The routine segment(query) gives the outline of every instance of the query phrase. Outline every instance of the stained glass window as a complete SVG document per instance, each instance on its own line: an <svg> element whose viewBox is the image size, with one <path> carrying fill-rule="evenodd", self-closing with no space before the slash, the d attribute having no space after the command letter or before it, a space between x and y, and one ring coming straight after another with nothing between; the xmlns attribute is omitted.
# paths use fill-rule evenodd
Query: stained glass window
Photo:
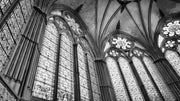
<svg viewBox="0 0 180 101"><path fill-rule="evenodd" d="M169 50L168 49L165 53L165 56L166 58L174 68L178 75L180 76L180 57L177 53L177 52Z"/></svg>
<svg viewBox="0 0 180 101"><path fill-rule="evenodd" d="M129 64L129 63L125 58L121 57L118 59L118 61L120 66L122 70L123 74L125 78L126 84L127 82L128 88L129 90L133 101L144 101L144 99L140 90L140 88L139 88L136 80L132 70Z"/></svg>
<svg viewBox="0 0 180 101"><path fill-rule="evenodd" d="M5 68L12 55L12 54L20 39L20 35L21 35L25 27L26 23L30 17L30 16L26 19L24 21L24 14L22 13L22 9L19 2L18 4L17 2L17 6L16 4L15 7L12 12L8 15L7 19L3 24L3 25L0 30L0 44L1 50L0 55L1 53L0 62L0 71ZM2 9L2 13L0 10L0 19L3 12L5 16L5 14L6 12L9 7L13 5L11 4L15 1L13 0L1 0L0 3L0 9ZM32 10L31 5L31 4L30 0L20 0L20 2L26 2L26 5L30 5L26 9L28 12ZM31 14L30 12L29 15ZM24 4L23 6L25 6Z"/></svg>
<svg viewBox="0 0 180 101"><path fill-rule="evenodd" d="M16 19L14 13L10 13L12 14L10 15L8 21L7 22L9 26L13 36L15 40L19 40L20 35L19 30L20 30L18 25L16 21Z"/></svg>
<svg viewBox="0 0 180 101"><path fill-rule="evenodd" d="M143 59L144 62L153 78L159 89L161 93L166 101L175 101L175 99L171 92L163 80L155 65L152 60L148 57L144 56Z"/></svg>
<svg viewBox="0 0 180 101"><path fill-rule="evenodd" d="M49 23L46 28L45 33L43 40L41 51L41 55L40 56L38 65L36 73L36 75L34 83L33 91L32 95L36 97L44 99L51 100L53 99L53 91L54 81L55 73L55 69L57 54L57 45L56 43L58 42L58 34L57 30L54 24L50 23ZM54 42L49 39L49 36L56 37L54 40L53 38Z"/></svg>
<svg viewBox="0 0 180 101"><path fill-rule="evenodd" d="M22 9L23 14L26 21L27 21L32 12L32 6L31 8L32 2L30 2L34 0L21 0L20 2L20 6Z"/></svg>
<svg viewBox="0 0 180 101"><path fill-rule="evenodd" d="M75 87L74 80L74 72L73 47L73 43L70 37L71 33L68 28L69 28L73 27L69 25L69 23L65 24L64 21L61 17L51 17L50 19L49 17L49 22L53 21L46 26L46 29L41 50L41 54L39 60L36 73L33 89L33 94L32 92L33 97L49 100L55 99L53 97L55 81L55 76L57 76L58 80L57 97L58 101L74 101L74 85ZM82 101L89 101L90 99L90 90L89 85L90 81L89 77L92 77L91 80L94 101L101 101L100 96L100 92L98 80L92 57L88 54L88 62L86 60L85 54L83 49L79 44L77 48L78 60L78 65L80 76L79 74L80 84L80 92L81 96L80 96ZM57 68L57 63L59 66L58 75L55 75L55 71L58 67ZM87 65L86 63L89 63L90 72L90 76L87 69ZM59 52L59 59L57 62L57 52ZM60 31L58 32L56 28L57 26ZM42 77L41 75L47 75ZM52 79L48 81L45 81L49 79ZM59 50L57 48L60 46ZM56 26L53 24L56 23ZM66 27L69 26L71 27ZM60 45L59 43L60 40ZM40 84L42 83L43 85Z"/></svg>
<svg viewBox="0 0 180 101"><path fill-rule="evenodd" d="M0 6L3 12L7 12L5 11L10 7L11 3L10 5L10 0L1 0L0 2Z"/></svg>
<svg viewBox="0 0 180 101"><path fill-rule="evenodd" d="M78 53L78 62L80 77L79 75L80 80L80 84L81 98L82 101L89 101L89 95L90 97L89 93L88 82L89 84L87 74L87 68L85 62L85 55L83 50L81 46L79 44L77 49Z"/></svg>
<svg viewBox="0 0 180 101"><path fill-rule="evenodd" d="M180 57L179 53L180 51L180 47L179 43L180 43L179 37L180 33L180 21L178 20L168 20L170 21L166 21L168 22L164 24L161 29L161 33L162 34L158 35L164 37L160 39L157 40L160 41L161 46L160 48L162 49L162 52L164 52L165 57L174 68L174 69L180 77ZM163 40L162 42L161 40L162 40Z"/></svg>
<svg viewBox="0 0 180 101"><path fill-rule="evenodd" d="M146 89L149 97L152 101L160 101L161 99L158 93L157 92L157 91L151 81L146 71L145 72L145 68L143 64L140 59L134 56L133 55L132 60L137 71Z"/></svg>
<svg viewBox="0 0 180 101"><path fill-rule="evenodd" d="M22 14L19 4L18 4L14 10L14 14L16 18L17 23L20 29L22 29L24 22L23 14Z"/></svg>
<svg viewBox="0 0 180 101"><path fill-rule="evenodd" d="M0 101L18 101L16 99L9 91L3 84L2 85L0 81Z"/></svg>
<svg viewBox="0 0 180 101"><path fill-rule="evenodd" d="M89 68L90 73L91 83L93 93L93 97L94 101L101 101L100 95L100 91L99 86L98 77L95 66L93 60L92 55L91 57L90 53L88 53L87 56Z"/></svg>
<svg viewBox="0 0 180 101"><path fill-rule="evenodd" d="M119 68L117 64L116 60L112 59L114 58L108 57L106 60L108 69L110 73L111 80L115 91L117 101L128 101L129 99L127 95L127 94L126 90L124 86L125 86L122 80L122 76L120 75L119 71L118 67Z"/></svg>
<svg viewBox="0 0 180 101"><path fill-rule="evenodd" d="M74 101L74 85L73 68L73 50L72 41L70 40L68 35L66 34L68 33L63 32L61 36L60 54L59 76L58 91L58 101Z"/></svg>
<svg viewBox="0 0 180 101"><path fill-rule="evenodd" d="M5 63L8 61L7 56L4 51L1 45L0 50L0 72L3 72L5 68ZM0 33L1 33L1 32L0 31Z"/></svg>

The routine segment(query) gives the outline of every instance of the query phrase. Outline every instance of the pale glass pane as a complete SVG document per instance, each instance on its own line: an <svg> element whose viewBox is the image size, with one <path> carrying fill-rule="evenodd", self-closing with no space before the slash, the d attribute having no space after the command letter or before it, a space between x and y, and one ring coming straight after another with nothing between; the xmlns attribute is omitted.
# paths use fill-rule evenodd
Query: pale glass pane
<svg viewBox="0 0 180 101"><path fill-rule="evenodd" d="M6 86L4 86L0 81L0 101L17 101L15 97L12 95L13 94L9 92L9 88L8 90Z"/></svg>
<svg viewBox="0 0 180 101"><path fill-rule="evenodd" d="M20 6L18 5L17 5L14 11L14 14L17 20L17 22L19 26L20 30L22 30L24 26L23 27L24 23L24 19L23 16L21 12Z"/></svg>
<svg viewBox="0 0 180 101"><path fill-rule="evenodd" d="M161 101L161 99L158 93L157 92L157 91L154 86L149 77L146 71L145 70L145 69L141 61L141 60L136 57L132 57L132 60L135 67L144 85L149 97L151 100L152 101Z"/></svg>
<svg viewBox="0 0 180 101"><path fill-rule="evenodd" d="M34 1L32 0L21 0L20 3L21 9L22 7L22 12L26 21L29 19L32 12L31 1Z"/></svg>
<svg viewBox="0 0 180 101"><path fill-rule="evenodd" d="M3 12L7 12L6 11L10 6L11 5L9 1L10 0L1 0L0 2L0 6Z"/></svg>
<svg viewBox="0 0 180 101"><path fill-rule="evenodd" d="M32 0L25 0L28 13L29 17L31 15L32 11L32 6L31 1L34 1Z"/></svg>
<svg viewBox="0 0 180 101"><path fill-rule="evenodd" d="M7 57L2 48L1 46L0 49L0 72L3 72L5 69L5 62L7 61Z"/></svg>
<svg viewBox="0 0 180 101"><path fill-rule="evenodd" d="M152 76L159 89L165 100L166 101L175 101L175 99L171 92L163 80L160 74L159 73L157 68L151 59L147 57L144 57L143 60L148 69Z"/></svg>
<svg viewBox="0 0 180 101"><path fill-rule="evenodd" d="M165 56L166 58L169 62L174 68L178 75L180 76L180 56L177 54L178 53L170 50L168 50L165 52Z"/></svg>
<svg viewBox="0 0 180 101"><path fill-rule="evenodd" d="M122 76L121 76L118 68L119 68L116 61L112 58L110 57L109 56L106 60L107 65L110 75L111 79L115 92L117 101L129 101L129 100L126 90L124 86L124 84L122 80Z"/></svg>
<svg viewBox="0 0 180 101"><path fill-rule="evenodd" d="M9 30L6 24L3 26L1 33L0 31L0 42L2 45L2 46L8 55L10 55L11 51L12 53L12 48L13 50L15 43L14 45L13 39Z"/></svg>
<svg viewBox="0 0 180 101"><path fill-rule="evenodd" d="M20 33L18 23L17 25L16 19L14 13L11 13L11 14L7 22L9 26L11 31L14 38L15 39L18 41L20 37Z"/></svg>
<svg viewBox="0 0 180 101"><path fill-rule="evenodd" d="M96 67L95 67L93 59L91 55L90 54L90 53L87 54L89 69L90 73L91 83L93 95L94 101L101 101L100 94L100 90L99 86L98 77L96 70Z"/></svg>
<svg viewBox="0 0 180 101"><path fill-rule="evenodd" d="M158 37L158 46L160 47L164 39L164 36L163 38L160 34Z"/></svg>
<svg viewBox="0 0 180 101"><path fill-rule="evenodd" d="M62 34L61 36L60 53L60 59L59 72L58 91L58 101L74 101L74 86L73 69L73 49L71 40L69 40L69 38L66 34Z"/></svg>
<svg viewBox="0 0 180 101"><path fill-rule="evenodd" d="M177 47L177 51L180 55L180 44L179 43Z"/></svg>
<svg viewBox="0 0 180 101"><path fill-rule="evenodd" d="M128 88L132 97L132 100L135 101L144 101L144 99L141 92L139 88L136 80L134 74L133 76L133 71L132 71L128 61L124 58L122 57L121 56L118 60L119 63L125 78L125 80L128 86Z"/></svg>
<svg viewBox="0 0 180 101"><path fill-rule="evenodd" d="M89 92L88 83L87 72L87 68L85 62L85 55L83 50L81 46L79 44L77 48L78 58L78 62L80 77L79 75L80 80L80 84L81 98L82 101L89 101Z"/></svg>

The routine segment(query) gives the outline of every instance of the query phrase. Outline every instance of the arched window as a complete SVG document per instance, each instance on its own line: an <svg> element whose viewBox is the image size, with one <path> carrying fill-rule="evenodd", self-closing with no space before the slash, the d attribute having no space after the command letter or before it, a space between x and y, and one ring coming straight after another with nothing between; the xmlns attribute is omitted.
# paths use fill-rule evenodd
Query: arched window
<svg viewBox="0 0 180 101"><path fill-rule="evenodd" d="M82 101L89 101L90 97L89 90L88 82L89 84L87 75L88 74L87 67L85 61L85 55L83 50L81 46L79 44L77 49L78 53L78 62L80 77L80 84L81 98Z"/></svg>
<svg viewBox="0 0 180 101"><path fill-rule="evenodd" d="M106 61L110 74L116 95L118 101L123 99L127 99L127 100L131 99L134 101L142 101L148 98L145 97L148 96L150 100L155 101L163 101L161 100L170 101L168 100L174 101L175 99L174 97L168 88L165 84L151 59L146 53L143 49L139 48L139 45L131 40L129 38L122 35L114 35L109 41L110 45L111 45L108 51L106 52L108 53ZM144 86L144 90L142 89L142 85ZM123 96L118 96L118 95L122 95ZM144 94L146 93L147 95Z"/></svg>
<svg viewBox="0 0 180 101"><path fill-rule="evenodd" d="M174 69L180 77L180 37L179 39L180 31L180 23L179 19L174 19L172 20L168 20L167 22L163 23L163 24L160 29L160 33L158 37L158 44L165 56L165 57L174 68Z"/></svg>
<svg viewBox="0 0 180 101"><path fill-rule="evenodd" d="M61 15L61 11L58 14L60 13L61 17L50 17L47 26L46 24L46 28L41 47L39 60L36 72L33 88L32 93L33 99L40 99L51 100L56 99L54 95L55 93L56 87L57 85L57 97L58 101L74 101L76 91L74 91L74 87L76 87L74 73L75 75L74 66L75 62L74 58L76 58L78 62L79 77L80 91L80 96L82 101L88 101L92 99L94 100L92 101L101 101L100 96L99 84L98 83L97 74L94 65L93 60L89 53L85 54L85 50L83 46L83 44L78 44L77 49L77 57L74 57L73 44L73 37L77 35L75 33L81 34L82 30L78 27L77 28L77 24L73 18L71 18L68 14L62 13L65 15ZM58 76L56 73L58 70ZM58 83L56 83L56 80L58 80ZM80 41L79 39L79 43L81 43Z"/></svg>
<svg viewBox="0 0 180 101"><path fill-rule="evenodd" d="M63 33L61 36L61 40L60 44L61 42L60 49L60 58L59 71L58 90L58 101L62 101L65 97L68 97L69 100L67 101L70 101L74 99L74 83L73 70L74 72L73 67L73 44L68 35L66 34L68 33Z"/></svg>
<svg viewBox="0 0 180 101"><path fill-rule="evenodd" d="M57 53L58 34L58 32L56 26L52 23L48 23L46 27L45 34L43 40L41 51L41 55L40 56L39 61L36 72L36 75L33 88L33 92L32 94L33 96L48 100L52 100L53 98L53 90L55 73ZM52 39L53 37L53 41Z"/></svg>
<svg viewBox="0 0 180 101"><path fill-rule="evenodd" d="M30 0L22 0L18 1L14 7L13 3L17 1L13 0L1 0L0 3L0 22L3 18L3 20L6 20L0 24L0 72L3 72L9 70L6 68L9 61L13 55L15 48L17 45L28 21L32 12L32 3L34 3ZM6 14L8 13L7 10L11 7L13 8L11 13L10 14Z"/></svg>
<svg viewBox="0 0 180 101"><path fill-rule="evenodd" d="M130 100L129 99L126 91L124 85L125 87L123 80L122 81L122 76L120 74L118 65L116 61L117 60L115 60L111 57L107 57L106 61L107 63L108 69L110 73L110 76L112 81L116 96L117 100L117 101L121 101L121 100L126 101Z"/></svg>
<svg viewBox="0 0 180 101"><path fill-rule="evenodd" d="M101 96L99 86L98 77L95 66L93 58L91 54L90 53L89 51L87 54L87 61L89 69L89 72L91 84L93 96L93 100L96 101L101 101Z"/></svg>

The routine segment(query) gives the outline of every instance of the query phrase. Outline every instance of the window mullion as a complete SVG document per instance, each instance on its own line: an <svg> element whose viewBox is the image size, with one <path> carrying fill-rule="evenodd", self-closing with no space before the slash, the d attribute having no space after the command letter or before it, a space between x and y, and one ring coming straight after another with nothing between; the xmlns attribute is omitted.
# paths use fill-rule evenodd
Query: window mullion
<svg viewBox="0 0 180 101"><path fill-rule="evenodd" d="M88 85L89 91L90 95L89 93L90 99L90 101L94 101L92 87L91 82L91 78L90 73L88 60L87 53L85 53L85 60L87 71Z"/></svg>
<svg viewBox="0 0 180 101"><path fill-rule="evenodd" d="M135 75L138 85L141 91L143 96L146 101L150 101L150 99L144 85L143 84L141 78L140 80L140 76L139 76L137 71L132 61L129 62L129 63L134 75Z"/></svg>
<svg viewBox="0 0 180 101"><path fill-rule="evenodd" d="M144 62L144 60L143 62L141 58L141 61L146 72L150 79L153 84L153 85L157 91L157 92L161 98L162 99L164 100L162 101L166 101L165 100L161 92L160 91L160 90L154 80L152 76L147 68L147 67Z"/></svg>
<svg viewBox="0 0 180 101"><path fill-rule="evenodd" d="M79 71L78 62L78 58L77 47L77 43L74 43L73 46L73 59L74 63L73 61L74 71L74 91L75 101L81 101L80 87Z"/></svg>
<svg viewBox="0 0 180 101"><path fill-rule="evenodd" d="M58 77L59 73L59 69L60 61L59 60L60 56L60 52L61 38L61 34L62 33L58 32L59 35L57 49L57 53L56 64L55 75L54 84L53 97L53 101L57 101L58 99L57 100L58 86L58 79L59 81Z"/></svg>
<svg viewBox="0 0 180 101"><path fill-rule="evenodd" d="M126 90L130 101L132 101L132 98L129 90L127 84L125 80L125 78L122 71L120 66L118 62L116 60L118 68L121 76L122 78L122 80L124 84Z"/></svg>

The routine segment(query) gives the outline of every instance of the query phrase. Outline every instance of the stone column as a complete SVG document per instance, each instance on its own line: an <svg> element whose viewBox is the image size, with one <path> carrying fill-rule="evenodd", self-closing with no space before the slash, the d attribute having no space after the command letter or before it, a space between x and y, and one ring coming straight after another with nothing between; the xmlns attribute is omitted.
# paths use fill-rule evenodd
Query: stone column
<svg viewBox="0 0 180 101"><path fill-rule="evenodd" d="M95 61L96 69L98 74L100 86L101 95L102 99L102 101L116 101L115 92L114 94L114 89L113 89L110 77L106 63L103 59L96 59Z"/></svg>

